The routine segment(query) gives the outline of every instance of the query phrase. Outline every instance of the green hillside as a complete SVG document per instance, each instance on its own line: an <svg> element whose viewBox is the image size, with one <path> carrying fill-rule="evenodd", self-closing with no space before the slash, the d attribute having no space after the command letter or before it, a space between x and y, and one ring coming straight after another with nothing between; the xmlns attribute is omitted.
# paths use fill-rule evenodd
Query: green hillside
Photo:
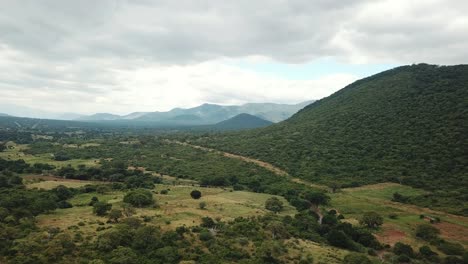
<svg viewBox="0 0 468 264"><path fill-rule="evenodd" d="M274 124L270 121L268 121L256 116L248 114L243 113L235 116L227 120L218 123L210 127L214 128L212 129L225 130L238 130L256 128L270 126L268 125Z"/></svg>
<svg viewBox="0 0 468 264"><path fill-rule="evenodd" d="M387 181L392 181L432 190L451 191L445 195L459 198L459 201L467 201L464 192L468 185L468 65L450 66L439 66L420 64L400 67L357 81L332 95L310 105L286 121L262 129L207 138L197 139L195 143L268 161L284 169L293 175L312 181L329 182L336 181L348 186Z"/></svg>

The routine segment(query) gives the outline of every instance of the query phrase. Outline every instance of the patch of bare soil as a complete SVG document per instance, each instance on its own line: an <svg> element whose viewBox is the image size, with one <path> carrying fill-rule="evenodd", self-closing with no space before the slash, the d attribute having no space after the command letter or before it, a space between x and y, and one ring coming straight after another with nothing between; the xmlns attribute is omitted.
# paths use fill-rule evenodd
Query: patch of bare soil
<svg viewBox="0 0 468 264"><path fill-rule="evenodd" d="M384 231L378 234L375 234L375 236L378 240L379 242L393 246L394 244L403 240L406 238L406 234L403 232L397 229L392 226L385 226L384 224Z"/></svg>
<svg viewBox="0 0 468 264"><path fill-rule="evenodd" d="M468 229L462 226L447 222L441 222L434 225L441 231L441 237L446 238L444 239L451 240L468 242Z"/></svg>

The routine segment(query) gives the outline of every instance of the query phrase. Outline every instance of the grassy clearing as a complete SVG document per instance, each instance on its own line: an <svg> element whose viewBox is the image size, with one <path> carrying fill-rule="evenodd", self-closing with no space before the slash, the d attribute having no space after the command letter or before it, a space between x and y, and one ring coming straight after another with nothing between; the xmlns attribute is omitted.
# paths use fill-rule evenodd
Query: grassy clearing
<svg viewBox="0 0 468 264"><path fill-rule="evenodd" d="M351 223L356 224L364 212L375 211L384 217L384 224L376 234L383 243L393 244L400 241L416 246L421 246L423 243L414 236L415 228L418 224L426 223L428 219L420 219L421 214L433 217L439 217L442 223L433 225L441 230L441 237L451 241L456 241L468 246L468 218L437 211L412 205L392 202L391 199L394 192L398 192L406 196L419 195L424 193L424 191L409 187L393 183L384 183L354 188L348 188L336 193L332 194L331 207L335 208L347 218ZM390 213L396 215L396 219L389 218Z"/></svg>
<svg viewBox="0 0 468 264"><path fill-rule="evenodd" d="M88 167L97 166L99 161L94 159L73 159L65 161L57 161L53 160L53 157L51 153L42 154L36 155L25 154L24 151L29 147L25 144L15 144L9 141L8 146L12 147L0 153L0 158L8 160L16 160L23 159L27 163L33 164L36 163L44 163L52 165L58 167L62 167L70 165L74 167L78 167L80 165L84 165Z"/></svg>
<svg viewBox="0 0 468 264"><path fill-rule="evenodd" d="M202 217L208 216L214 219L225 221L233 219L237 217L245 217L259 215L263 215L268 212L264 207L265 202L271 195L239 191L231 191L226 189L216 188L203 188L188 186L157 185L154 191L158 191L165 189L170 191L166 195L158 194L154 194L158 204L158 208L142 208L136 210L136 216L139 217L149 216L151 219L149 223L160 226L164 229L172 229L182 225L191 226L200 224ZM87 235L95 235L97 226L110 226L109 224L99 225L98 222L106 222L107 218L103 217L99 217L92 214L92 208L88 204L93 196L97 196L99 200L111 203L114 208L121 208L124 192L110 192L105 194L89 193L81 194L70 199L70 203L75 207L67 209L59 209L49 214L38 216L38 225L43 227L50 226L55 226L64 229L74 228ZM295 209L291 206L281 197L279 197L285 205L285 209L279 214L284 215L292 215L296 213ZM202 192L202 198L196 201L190 197L190 192L195 188ZM203 201L207 204L206 209L199 209L199 203ZM80 222L84 222L84 226L75 226ZM68 182L53 182L57 184Z"/></svg>
<svg viewBox="0 0 468 264"><path fill-rule="evenodd" d="M350 251L310 241L298 239L291 239L286 242L287 248L289 249L288 254L291 257L310 254L314 258L314 263L321 264L339 264L343 262L344 256L350 253Z"/></svg>

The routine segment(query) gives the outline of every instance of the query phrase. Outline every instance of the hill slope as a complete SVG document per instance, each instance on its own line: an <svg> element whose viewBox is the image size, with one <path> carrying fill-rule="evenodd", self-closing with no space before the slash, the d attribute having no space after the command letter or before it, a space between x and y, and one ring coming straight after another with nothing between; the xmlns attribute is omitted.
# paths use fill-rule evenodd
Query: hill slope
<svg viewBox="0 0 468 264"><path fill-rule="evenodd" d="M264 127L271 125L273 122L265 120L256 116L248 114L243 113L235 116L227 120L223 121L211 126L212 128L222 130L235 130L248 129Z"/></svg>
<svg viewBox="0 0 468 264"><path fill-rule="evenodd" d="M335 180L350 185L387 181L397 181L414 186L429 189L441 188L461 191L468 186L468 65L438 67L437 66L422 64L400 67L357 81L332 95L308 106L286 121L262 129L198 139L196 143L230 152L253 157L272 163L286 170L291 174L308 180L325 182Z"/></svg>

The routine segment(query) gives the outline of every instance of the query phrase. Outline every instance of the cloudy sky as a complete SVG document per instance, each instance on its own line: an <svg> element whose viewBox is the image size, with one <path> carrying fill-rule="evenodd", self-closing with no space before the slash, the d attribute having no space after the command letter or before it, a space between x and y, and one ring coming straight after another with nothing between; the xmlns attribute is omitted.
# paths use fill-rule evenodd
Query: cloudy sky
<svg viewBox="0 0 468 264"><path fill-rule="evenodd" d="M399 65L423 62L438 64L460 64L468 62L468 0L259 0L212 1L102 0L40 0L0 0L0 111L30 107L44 111L89 113L98 112L127 113L135 111L167 110L176 107L191 107L202 103L237 104L248 102L267 102L294 103L327 96L355 80Z"/></svg>

